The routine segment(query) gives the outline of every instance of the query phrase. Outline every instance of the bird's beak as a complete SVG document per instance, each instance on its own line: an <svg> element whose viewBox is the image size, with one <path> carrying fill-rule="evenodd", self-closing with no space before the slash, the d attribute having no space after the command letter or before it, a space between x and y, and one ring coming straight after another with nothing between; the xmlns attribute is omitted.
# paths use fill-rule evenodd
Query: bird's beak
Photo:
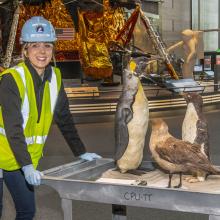
<svg viewBox="0 0 220 220"><path fill-rule="evenodd" d="M134 71L134 73L133 71L134 76L139 77L141 75L139 74L138 73Z"/></svg>
<svg viewBox="0 0 220 220"><path fill-rule="evenodd" d="M151 119L151 122L152 126L160 125L164 123L164 120L161 118L154 118L156 119Z"/></svg>
<svg viewBox="0 0 220 220"><path fill-rule="evenodd" d="M157 121L156 119L151 119L150 121L152 126L155 125L156 125Z"/></svg>
<svg viewBox="0 0 220 220"><path fill-rule="evenodd" d="M179 93L185 100L187 97L187 93L185 92L181 92Z"/></svg>

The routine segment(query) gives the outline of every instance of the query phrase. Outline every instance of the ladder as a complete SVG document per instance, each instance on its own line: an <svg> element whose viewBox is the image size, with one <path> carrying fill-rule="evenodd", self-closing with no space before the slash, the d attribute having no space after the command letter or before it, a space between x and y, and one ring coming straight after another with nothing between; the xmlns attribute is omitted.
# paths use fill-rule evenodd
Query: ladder
<svg viewBox="0 0 220 220"><path fill-rule="evenodd" d="M172 65L171 60L164 44L160 36L157 31L155 31L148 17L146 17L138 4L136 8L124 26L120 31L117 36L115 40L117 41L121 40L123 43L124 48L127 45L131 39L132 34L139 15L140 15L141 20L143 23L149 36L153 43L155 48L157 51L159 55L163 60L172 78L176 79L180 79L179 78L177 74Z"/></svg>
<svg viewBox="0 0 220 220"><path fill-rule="evenodd" d="M11 63L13 51L16 38L17 29L18 25L20 9L20 5L19 1L15 1L16 6L16 10L15 10L12 23L9 37L6 50L5 55L3 59L3 63L2 63L4 68L9 68Z"/></svg>
<svg viewBox="0 0 220 220"><path fill-rule="evenodd" d="M171 61L169 55L166 50L166 48L160 36L157 31L155 31L148 17L146 17L141 9L139 9L140 11L140 17L149 35L152 40L155 47L155 48L164 61L167 67L170 74L174 79L178 79L178 76L171 63Z"/></svg>

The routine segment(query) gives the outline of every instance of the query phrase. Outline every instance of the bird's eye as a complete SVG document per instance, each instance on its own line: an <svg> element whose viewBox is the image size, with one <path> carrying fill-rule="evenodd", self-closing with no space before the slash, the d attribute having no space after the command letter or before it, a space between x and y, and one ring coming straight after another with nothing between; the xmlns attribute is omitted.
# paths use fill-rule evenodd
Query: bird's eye
<svg viewBox="0 0 220 220"><path fill-rule="evenodd" d="M129 80L130 79L132 78L132 74L130 73L128 76Z"/></svg>
<svg viewBox="0 0 220 220"><path fill-rule="evenodd" d="M138 77L138 75L135 71L134 74L133 72L134 76Z"/></svg>

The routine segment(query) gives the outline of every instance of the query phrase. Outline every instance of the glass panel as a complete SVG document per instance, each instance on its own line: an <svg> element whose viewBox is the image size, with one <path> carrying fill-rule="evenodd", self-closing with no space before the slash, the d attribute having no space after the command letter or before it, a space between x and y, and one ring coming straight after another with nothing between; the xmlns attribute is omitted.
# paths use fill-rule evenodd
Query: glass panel
<svg viewBox="0 0 220 220"><path fill-rule="evenodd" d="M208 32L204 33L204 50L207 51L216 51L218 48L218 32L211 32L207 33Z"/></svg>
<svg viewBox="0 0 220 220"><path fill-rule="evenodd" d="M208 1L206 0L200 0L200 29L205 30L210 29L214 29L218 28L218 8L219 1L217 0ZM215 51L218 47L218 32L207 32L205 33L204 34L204 41L205 51Z"/></svg>
<svg viewBox="0 0 220 220"><path fill-rule="evenodd" d="M199 25L198 21L199 17L198 8L199 8L198 4L198 0L192 0L192 28L193 30L197 30L199 29Z"/></svg>

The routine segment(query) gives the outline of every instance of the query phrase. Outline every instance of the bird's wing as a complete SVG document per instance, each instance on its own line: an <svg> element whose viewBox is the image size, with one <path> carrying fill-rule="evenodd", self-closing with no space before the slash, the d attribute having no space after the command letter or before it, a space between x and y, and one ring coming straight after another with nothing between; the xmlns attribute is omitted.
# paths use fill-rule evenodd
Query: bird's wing
<svg viewBox="0 0 220 220"><path fill-rule="evenodd" d="M166 140L162 142L159 142L156 148L157 153L158 153L161 158L175 164L187 164L185 165L194 164L202 164L206 163L207 160L205 156L201 151L200 149L201 147L200 146L196 144L192 144L188 142L176 139L176 138L171 137Z"/></svg>
<svg viewBox="0 0 220 220"><path fill-rule="evenodd" d="M122 157L127 147L129 140L129 136L127 124L129 120L130 121L133 116L133 112L129 109L127 108L123 108L120 113L120 117L116 117L117 119L116 118L115 137L115 159L118 160Z"/></svg>

